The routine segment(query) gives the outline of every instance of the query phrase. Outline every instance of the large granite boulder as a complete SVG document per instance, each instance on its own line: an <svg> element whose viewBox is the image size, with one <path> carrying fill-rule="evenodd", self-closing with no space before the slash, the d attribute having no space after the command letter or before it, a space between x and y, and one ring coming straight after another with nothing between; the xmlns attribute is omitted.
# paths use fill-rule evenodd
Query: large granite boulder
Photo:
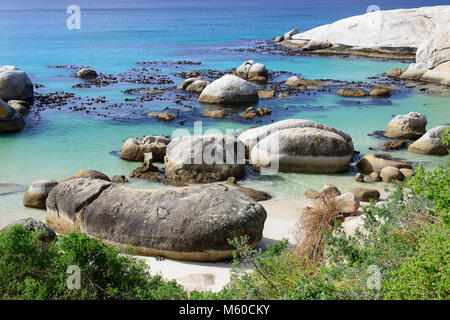
<svg viewBox="0 0 450 320"><path fill-rule="evenodd" d="M27 74L23 71L14 66L7 65L0 67L0 99L7 101L16 99L21 100L28 100L33 98L33 85Z"/></svg>
<svg viewBox="0 0 450 320"><path fill-rule="evenodd" d="M295 43L302 43L306 41L322 42L359 48L370 48L374 49L393 48L418 48L424 41L428 39L438 30L439 26L447 26L450 14L450 6L436 6L410 9L381 10L339 20L333 23L320 26L305 32L294 34L285 40Z"/></svg>
<svg viewBox="0 0 450 320"><path fill-rule="evenodd" d="M239 77L229 74L227 74L207 85L200 95L198 101L203 103L218 104L229 104L252 103L258 102L259 98L256 88L249 82Z"/></svg>
<svg viewBox="0 0 450 320"><path fill-rule="evenodd" d="M67 233L75 230L84 232L91 236L103 239L106 243L123 247L132 246L136 255L163 256L167 258L196 261L215 261L231 258L234 249L226 240L247 235L253 248L261 241L266 214L264 208L259 204L241 192L225 186L209 185L160 190L139 190L99 180L75 179L59 185L53 189L47 200L47 211L46 220L48 225L58 232Z"/></svg>
<svg viewBox="0 0 450 320"><path fill-rule="evenodd" d="M413 143L409 146L408 151L422 154L433 155L447 155L449 147L444 145L442 142L442 135L447 126L440 126L429 130L419 139Z"/></svg>
<svg viewBox="0 0 450 320"><path fill-rule="evenodd" d="M394 180L403 181L405 178L401 171L400 172L399 168L391 166L386 166L388 167L383 168L380 173L380 177L381 177L383 182L388 183L392 183Z"/></svg>
<svg viewBox="0 0 450 320"><path fill-rule="evenodd" d="M281 130L293 128L309 128L307 127L315 128L332 132L337 134L344 138L350 145L353 151L353 144L351 136L344 132L326 125L309 120L299 119L288 119L279 121L272 124L254 128L247 130L240 134L238 138L245 143L248 154L254 146L260 141L271 134Z"/></svg>
<svg viewBox="0 0 450 320"><path fill-rule="evenodd" d="M398 168L403 168L412 169L411 164L407 162L395 159L391 155L387 154L375 153L366 155L358 161L356 165L359 170L366 174L370 174L373 172L380 172L384 168L390 166Z"/></svg>
<svg viewBox="0 0 450 320"><path fill-rule="evenodd" d="M148 136L141 138L133 138L127 139L124 143L122 148L121 155L122 159L133 161L144 161L144 153L152 153L153 161L159 162L163 162L166 154L167 145L170 143L170 139L164 136Z"/></svg>
<svg viewBox="0 0 450 320"><path fill-rule="evenodd" d="M15 132L19 131L24 128L25 124L22 116L14 109L5 102L0 99L0 133L4 133Z"/></svg>
<svg viewBox="0 0 450 320"><path fill-rule="evenodd" d="M24 206L29 207L41 209L46 209L46 200L50 192L59 182L52 180L37 180L29 187L24 196L23 201Z"/></svg>
<svg viewBox="0 0 450 320"><path fill-rule="evenodd" d="M423 114L416 112L411 112L406 115L399 115L392 119L389 123L387 127L385 132L385 136L389 138L395 138L416 139L420 138L426 132L427 118Z"/></svg>
<svg viewBox="0 0 450 320"><path fill-rule="evenodd" d="M250 158L252 165L263 168L273 168L278 165L279 171L294 172L331 173L342 172L348 170L353 154L353 149L350 143L340 135L331 131L310 127L296 128L284 129L271 134L259 142L251 149Z"/></svg>
<svg viewBox="0 0 450 320"><path fill-rule="evenodd" d="M242 142L230 136L219 134L214 135L192 136L180 136L173 139L167 147L167 151L165 159L165 172L168 178L189 182L202 183L206 183L226 180L230 177L234 177L239 180L244 175L245 153L245 147Z"/></svg>
<svg viewBox="0 0 450 320"><path fill-rule="evenodd" d="M268 72L264 64L259 63L255 63L254 60L248 60L236 69L236 74L240 77L247 80L252 81L264 82L267 81L268 76Z"/></svg>

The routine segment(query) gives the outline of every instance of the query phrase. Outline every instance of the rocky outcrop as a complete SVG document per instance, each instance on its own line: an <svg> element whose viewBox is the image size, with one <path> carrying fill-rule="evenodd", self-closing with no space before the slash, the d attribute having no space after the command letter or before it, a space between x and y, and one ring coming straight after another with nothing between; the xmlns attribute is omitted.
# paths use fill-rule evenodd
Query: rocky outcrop
<svg viewBox="0 0 450 320"><path fill-rule="evenodd" d="M165 190L137 190L128 187L99 180L77 179L65 182L53 189L48 198L46 220L48 225L58 232L67 233L75 230L84 232L91 236L100 238L106 243L123 247L132 246L136 255L163 256L167 258L197 261L215 261L231 258L234 249L226 240L247 235L253 248L261 241L266 214L262 206L241 192L228 187L217 185L199 186Z"/></svg>
<svg viewBox="0 0 450 320"><path fill-rule="evenodd" d="M416 53L416 64L411 64L407 70L401 74L400 78L411 80L418 80L446 85L450 85L450 28L448 22L450 18L450 10L447 10L447 22L438 26L438 28L426 39L420 45Z"/></svg>
<svg viewBox="0 0 450 320"><path fill-rule="evenodd" d="M19 131L24 128L25 124L22 116L14 109L5 102L0 99L0 133L6 133L15 132Z"/></svg>
<svg viewBox="0 0 450 320"><path fill-rule="evenodd" d="M214 81L205 87L198 99L199 102L213 104L233 104L254 103L258 102L259 98L256 88L249 82L239 77L228 74Z"/></svg>
<svg viewBox="0 0 450 320"><path fill-rule="evenodd" d="M0 67L0 99L5 101L14 100L29 100L33 98L33 85L27 74L23 71L14 66L9 66L8 65Z"/></svg>
<svg viewBox="0 0 450 320"><path fill-rule="evenodd" d="M254 60L248 60L236 69L236 74L240 77L247 80L251 81L262 82L266 82L268 78L268 72L264 64L259 63L255 63Z"/></svg>
<svg viewBox="0 0 450 320"><path fill-rule="evenodd" d="M358 161L356 165L359 170L366 174L370 174L373 172L381 172L382 169L389 166L399 168L405 168L412 169L411 164L407 162L395 159L391 155L387 154L376 153L374 154L370 154L366 155Z"/></svg>
<svg viewBox="0 0 450 320"><path fill-rule="evenodd" d="M192 92L201 93L204 89L210 82L202 79L203 78L189 78L182 82L183 83L178 86L178 89L180 89Z"/></svg>
<svg viewBox="0 0 450 320"><path fill-rule="evenodd" d="M24 206L33 208L44 209L46 208L46 200L50 192L58 183L57 181L49 180L37 180L29 187L24 196L23 201Z"/></svg>
<svg viewBox="0 0 450 320"><path fill-rule="evenodd" d="M87 79L96 78L98 75L96 71L90 68L81 68L76 74L76 76L80 78Z"/></svg>
<svg viewBox="0 0 450 320"><path fill-rule="evenodd" d="M342 172L348 170L353 154L353 147L347 140L340 135L331 131L310 127L303 128L294 128L284 129L271 134L257 143L250 151L250 159L252 165L263 168L268 168L274 165L278 166L280 171L293 172L330 173Z"/></svg>
<svg viewBox="0 0 450 320"><path fill-rule="evenodd" d="M450 6L437 6L409 9L383 10L347 18L300 33L292 33L284 39L303 46L310 42L329 43L335 45L341 45L361 49L368 48L372 49L407 48L417 49L425 40L430 38L436 31L439 26L447 26L450 14Z"/></svg>
<svg viewBox="0 0 450 320"><path fill-rule="evenodd" d="M230 136L219 134L214 135L192 136L180 136L173 139L168 145L165 160L165 172L168 178L189 182L200 183L206 183L226 180L230 177L234 177L239 180L244 175L245 153L245 148L242 142Z"/></svg>
<svg viewBox="0 0 450 320"><path fill-rule="evenodd" d="M427 118L423 114L416 112L411 112L406 115L399 115L392 119L387 126L386 130L384 135L389 138L419 139L426 132Z"/></svg>
<svg viewBox="0 0 450 320"><path fill-rule="evenodd" d="M247 130L240 134L238 138L244 143L246 147L246 151L248 155L254 146L265 138L272 134L281 130L295 128L316 128L322 130L329 131L335 133L343 138L347 141L351 148L353 153L353 145L352 138L346 133L326 125L309 120L299 119L287 119L285 120L279 121L272 124Z"/></svg>
<svg viewBox="0 0 450 320"><path fill-rule="evenodd" d="M243 112L239 113L239 116L246 118L252 119L256 117L257 116L264 116L269 115L271 114L271 110L267 108L257 108L249 107Z"/></svg>
<svg viewBox="0 0 450 320"><path fill-rule="evenodd" d="M448 153L449 147L444 145L442 142L442 135L444 131L447 127L445 126L439 126L431 129L427 132L419 139L413 143L409 146L408 151L421 154L434 155L447 155Z"/></svg>
<svg viewBox="0 0 450 320"><path fill-rule="evenodd" d="M133 161L144 161L144 153L152 153L153 161L158 162L163 162L166 154L167 145L170 143L170 138L163 136L148 136L141 138L133 138L127 139L124 143L122 148L121 155L122 159Z"/></svg>

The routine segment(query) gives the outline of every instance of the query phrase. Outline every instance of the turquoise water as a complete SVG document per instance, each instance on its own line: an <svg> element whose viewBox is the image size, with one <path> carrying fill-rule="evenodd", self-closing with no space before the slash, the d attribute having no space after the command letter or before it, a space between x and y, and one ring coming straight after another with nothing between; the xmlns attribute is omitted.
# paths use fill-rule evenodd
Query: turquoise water
<svg viewBox="0 0 450 320"><path fill-rule="evenodd" d="M71 71L46 67L62 64L88 65L103 73L120 73L136 66L136 61L187 60L202 62L200 66L170 65L161 68L161 72L167 74L194 69L233 69L249 58L264 63L271 71L289 71L310 78L328 78L350 81L374 81L369 78L395 67L406 67L405 62L347 58L303 57L281 56L234 51L240 48L253 48L256 41L281 34L295 26L303 30L349 16L363 13L371 2L359 1L280 1L275 6L273 1L182 2L178 1L96 3L92 5L79 1L82 12L81 30L67 30L65 24L65 1L47 2L48 9L30 9L21 2L2 2L0 13L0 32L2 36L1 64L15 65L27 72L35 83L44 84L38 92L68 91L82 97L94 97L105 96L109 102L124 102L123 89L141 87L133 83L97 89L72 89L73 85L79 83ZM34 180L46 178L59 180L73 175L80 168L92 168L110 175L121 174L128 175L138 164L121 160L111 151L119 151L125 138L153 134L169 134L180 125L176 123L165 124L154 119L136 116L128 120L101 119L81 113L54 110L43 112L41 122L31 118L26 122L30 127L18 133L0 135L0 183L12 183L28 187ZM302 96L285 99L261 100L258 105L274 109L272 117L263 121L299 118L315 120L348 132L352 136L356 150L366 153L383 140L367 135L375 130L383 130L394 115L415 111L424 113L429 120L428 128L450 122L450 98L427 95L400 88L391 99L343 99L332 93L321 93L314 96ZM353 180L354 172L337 175L280 174L264 178L250 173L243 184L268 191L277 197L302 198L304 190L308 188L320 189L325 183L333 183L345 190L357 185ZM0 188L0 226L25 216L42 217L43 211L22 208L23 191L4 195ZM252 127L256 123L232 119L219 120L202 118L204 128L222 129ZM444 1L376 1L382 9L445 4ZM432 167L443 161L440 157L425 156L399 151L391 154ZM141 114L166 107L177 108L171 101L143 103ZM132 181L136 187L160 187L143 181ZM182 128L192 130L193 115ZM111 112L121 115L130 111L125 109ZM200 110L205 107L194 102L194 107Z"/></svg>

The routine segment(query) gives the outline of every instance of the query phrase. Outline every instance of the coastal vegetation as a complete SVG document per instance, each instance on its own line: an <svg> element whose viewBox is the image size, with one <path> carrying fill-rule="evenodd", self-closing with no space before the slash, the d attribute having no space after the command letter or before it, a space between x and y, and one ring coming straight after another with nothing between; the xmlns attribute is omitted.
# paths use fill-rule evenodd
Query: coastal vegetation
<svg viewBox="0 0 450 320"><path fill-rule="evenodd" d="M449 216L450 186L450 162L448 157L446 162L438 168L429 170L419 167L415 175L398 184L396 189L383 204L377 205L373 202L363 212L364 226L352 236L346 235L339 223L340 216L332 199L325 196L317 200L313 209L306 218L307 223L306 234L308 240L303 247L289 246L286 239L268 246L266 251L252 249L246 237L237 238L228 240L235 248L231 282L219 292L188 292L174 281L166 281L159 275L152 275L146 264L131 255L132 249L120 251L82 233L72 233L59 237L57 241L42 241L42 231L29 232L23 225L14 225L0 233L0 298L5 299L449 299L450 287L450 220ZM72 265L79 266L82 275L80 289L68 289L67 284L67 268ZM450 145L450 129L445 129L442 138L444 144Z"/></svg>

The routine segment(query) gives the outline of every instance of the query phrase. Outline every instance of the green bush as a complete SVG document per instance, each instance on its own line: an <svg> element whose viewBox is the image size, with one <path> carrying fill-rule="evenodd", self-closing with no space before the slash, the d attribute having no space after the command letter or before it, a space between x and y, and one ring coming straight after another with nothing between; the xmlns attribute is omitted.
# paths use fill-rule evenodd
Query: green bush
<svg viewBox="0 0 450 320"><path fill-rule="evenodd" d="M159 275L151 277L147 266L144 261L134 258L127 254L122 254L120 250L107 246L97 239L91 238L82 233L72 233L55 242L46 243L39 240L40 233L28 231L18 224L0 233L0 298L5 299L182 299L187 298L187 293L177 284L173 281L164 281ZM70 265L77 265L81 271L81 284L80 289L69 289L67 285L68 274L67 270Z"/></svg>

